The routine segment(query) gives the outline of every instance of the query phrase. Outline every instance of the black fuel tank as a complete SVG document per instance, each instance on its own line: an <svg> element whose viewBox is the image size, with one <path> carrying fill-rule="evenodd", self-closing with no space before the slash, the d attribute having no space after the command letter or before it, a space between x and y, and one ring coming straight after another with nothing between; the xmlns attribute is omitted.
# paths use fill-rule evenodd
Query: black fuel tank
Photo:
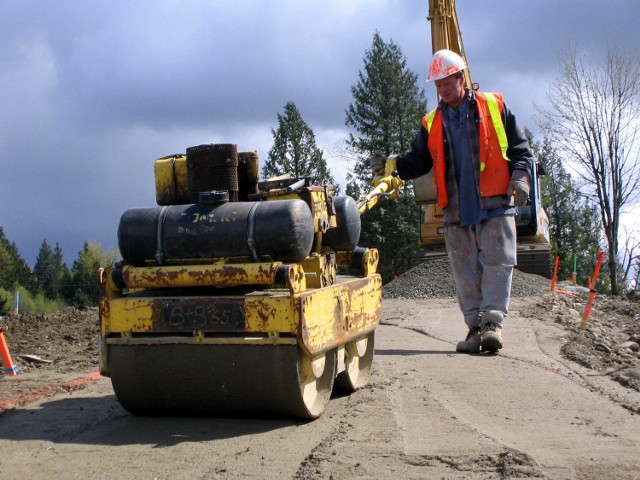
<svg viewBox="0 0 640 480"><path fill-rule="evenodd" d="M361 231L361 219L356 202L352 197L346 196L337 196L333 198L337 220L337 226L333 228L328 229L323 236L322 243L336 250L344 250L351 251L357 246Z"/></svg>
<svg viewBox="0 0 640 480"><path fill-rule="evenodd" d="M121 217L118 232L119 249L124 261L133 266L158 265L203 259L251 256L256 261L263 256L269 256L273 261L296 262L304 260L311 253L314 237L314 226L312 213L304 201L296 199L259 202L232 202L215 205L192 204L147 208L128 209Z"/></svg>

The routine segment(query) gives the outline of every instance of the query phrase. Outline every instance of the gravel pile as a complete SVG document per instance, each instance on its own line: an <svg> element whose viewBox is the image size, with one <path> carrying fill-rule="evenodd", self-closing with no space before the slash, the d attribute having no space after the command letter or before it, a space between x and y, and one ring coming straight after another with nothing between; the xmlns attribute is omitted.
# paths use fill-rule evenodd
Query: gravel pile
<svg viewBox="0 0 640 480"><path fill-rule="evenodd" d="M385 298L407 299L456 298L455 284L451 267L447 257L433 259L423 263L406 272L384 286L383 293ZM512 284L512 297L539 296L550 291L550 280L541 276L525 273L514 269Z"/></svg>

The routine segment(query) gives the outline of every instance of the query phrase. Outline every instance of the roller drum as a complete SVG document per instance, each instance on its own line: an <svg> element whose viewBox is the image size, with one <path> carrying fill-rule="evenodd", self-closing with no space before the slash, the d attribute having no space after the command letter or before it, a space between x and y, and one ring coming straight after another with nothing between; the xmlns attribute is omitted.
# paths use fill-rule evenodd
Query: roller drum
<svg viewBox="0 0 640 480"><path fill-rule="evenodd" d="M109 361L112 383L116 396L125 409L136 415L156 415L189 416L197 415L234 416L269 415L312 419L320 416L331 394L335 373L335 353L328 355L322 375L310 385L303 380L304 374L300 359L300 348L296 345L277 346L265 345L191 345L167 344L163 345L115 345L109 347Z"/></svg>
<svg viewBox="0 0 640 480"><path fill-rule="evenodd" d="M119 250L126 263L135 266L173 264L183 261L235 257L250 257L256 261L266 255L274 261L299 262L305 259L311 252L314 236L314 225L311 211L304 201L297 199L262 202L231 202L213 206L200 204L131 209L125 212L121 218L118 233Z"/></svg>

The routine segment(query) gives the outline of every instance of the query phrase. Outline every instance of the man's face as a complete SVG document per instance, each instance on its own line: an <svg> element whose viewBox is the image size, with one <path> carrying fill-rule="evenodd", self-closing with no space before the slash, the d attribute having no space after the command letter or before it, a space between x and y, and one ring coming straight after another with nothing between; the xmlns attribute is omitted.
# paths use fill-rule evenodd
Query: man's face
<svg viewBox="0 0 640 480"><path fill-rule="evenodd" d="M438 94L448 106L455 108L460 104L464 98L465 93L464 84L464 77L452 75L443 79L435 80L435 84Z"/></svg>

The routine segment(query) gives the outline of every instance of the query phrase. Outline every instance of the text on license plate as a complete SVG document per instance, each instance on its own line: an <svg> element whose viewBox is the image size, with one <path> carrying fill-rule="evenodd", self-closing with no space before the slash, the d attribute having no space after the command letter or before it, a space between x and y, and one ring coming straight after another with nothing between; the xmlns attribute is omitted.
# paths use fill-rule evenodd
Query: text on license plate
<svg viewBox="0 0 640 480"><path fill-rule="evenodd" d="M204 302L199 302L180 300L174 300L164 305L162 311L162 324L164 328L173 331L190 331L194 330L217 331L243 331L245 327L242 301L228 301L217 304L208 304Z"/></svg>

